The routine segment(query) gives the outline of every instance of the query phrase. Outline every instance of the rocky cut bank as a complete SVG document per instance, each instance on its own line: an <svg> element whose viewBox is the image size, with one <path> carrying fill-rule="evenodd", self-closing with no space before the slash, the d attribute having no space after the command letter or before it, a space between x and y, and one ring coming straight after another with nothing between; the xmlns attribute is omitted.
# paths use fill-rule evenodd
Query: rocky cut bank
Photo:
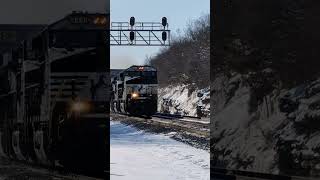
<svg viewBox="0 0 320 180"><path fill-rule="evenodd" d="M304 19L306 11L314 12L314 6L318 7L319 3L307 4L302 0L287 1L283 0L278 1L247 0L239 2L230 2L225 4L218 2L214 5L225 10L216 12L215 31L213 63L211 67L212 76L211 93L211 145L212 167L251 171L267 173L303 176L320 176L320 75L318 70L319 64L319 51L314 51L314 47L320 38L313 33L320 28L316 25L312 28Z"/></svg>

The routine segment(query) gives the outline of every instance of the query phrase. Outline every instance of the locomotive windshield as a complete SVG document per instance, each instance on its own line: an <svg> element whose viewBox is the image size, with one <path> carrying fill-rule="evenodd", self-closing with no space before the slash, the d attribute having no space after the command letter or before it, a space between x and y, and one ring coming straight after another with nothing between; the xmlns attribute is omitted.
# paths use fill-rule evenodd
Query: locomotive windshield
<svg viewBox="0 0 320 180"><path fill-rule="evenodd" d="M102 14L93 14L73 13L66 18L64 22L58 22L54 24L57 28L54 27L50 28L49 35L50 33L49 41L50 39L50 47L60 48L64 48L68 47L73 48L83 48L100 46L104 46L108 42L107 33L106 33L109 20L106 15ZM63 25L64 24L65 28L58 28Z"/></svg>
<svg viewBox="0 0 320 180"><path fill-rule="evenodd" d="M106 43L107 41L107 37L105 32L100 30L90 30L82 31L84 30L75 31L71 31L65 30L67 31L55 31L50 34L50 46L60 48L71 47L75 48L94 47L98 45L102 45Z"/></svg>
<svg viewBox="0 0 320 180"><path fill-rule="evenodd" d="M133 79L127 81L127 84L157 84L157 72L155 71L130 71L125 73L127 74L126 75L133 78Z"/></svg>

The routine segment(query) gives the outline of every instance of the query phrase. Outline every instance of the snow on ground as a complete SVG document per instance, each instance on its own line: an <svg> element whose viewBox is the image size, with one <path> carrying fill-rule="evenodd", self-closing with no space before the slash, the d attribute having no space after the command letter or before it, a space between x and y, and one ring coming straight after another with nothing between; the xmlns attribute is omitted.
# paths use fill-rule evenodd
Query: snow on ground
<svg viewBox="0 0 320 180"><path fill-rule="evenodd" d="M111 122L110 127L111 125L111 141L110 152L111 180L128 180L126 179L138 180L210 180L210 170L209 166L210 160L210 156L208 152L203 150L197 149L180 142L171 139L169 135L157 134L151 134L140 131L132 127L123 125L119 122Z"/></svg>

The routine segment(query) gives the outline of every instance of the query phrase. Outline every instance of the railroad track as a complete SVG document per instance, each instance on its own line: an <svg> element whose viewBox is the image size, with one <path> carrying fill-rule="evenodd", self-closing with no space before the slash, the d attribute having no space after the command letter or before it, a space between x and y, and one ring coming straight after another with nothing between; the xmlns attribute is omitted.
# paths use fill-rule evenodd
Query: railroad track
<svg viewBox="0 0 320 180"><path fill-rule="evenodd" d="M15 178L19 179L20 178L22 174L31 179L38 177L38 176L44 178L60 180L101 180L104 178L91 177L84 175L75 173L70 171L43 165L36 164L25 162L4 158L0 158L1 163L0 164L0 172L2 172L0 175L0 179L10 177L15 179Z"/></svg>
<svg viewBox="0 0 320 180"><path fill-rule="evenodd" d="M231 170L216 168L211 168L211 179L216 180L315 180L320 178L304 177L303 177L284 175L280 175L270 174L255 172L244 171L236 170Z"/></svg>
<svg viewBox="0 0 320 180"><path fill-rule="evenodd" d="M154 115L152 116L156 117L160 116L158 117L171 118L181 118L179 119L183 118L198 119L202 119L199 117L193 116L181 115L177 114L161 113L157 112L159 113L157 113Z"/></svg>
<svg viewBox="0 0 320 180"><path fill-rule="evenodd" d="M202 124L206 125L210 124L210 123L209 119L208 121L203 120L199 117L193 116L177 115L175 114L161 113L157 113L153 115L152 116L152 117L157 118L169 120L182 121L192 123ZM129 116L129 114L123 113L116 113L122 115ZM147 118L142 116L141 116L143 118Z"/></svg>
<svg viewBox="0 0 320 180"><path fill-rule="evenodd" d="M125 116L127 120L128 119L134 120L137 122L143 122L147 124L152 124L156 126L167 128L169 127L177 130L187 132L198 136L205 137L209 137L210 131L210 126L209 128L210 122L208 118L208 120L204 120L197 117L187 116L175 115L173 114L157 113L151 117L145 117L141 116L139 117L133 116L129 116L129 114L123 113L114 113L115 115L117 114L121 116Z"/></svg>

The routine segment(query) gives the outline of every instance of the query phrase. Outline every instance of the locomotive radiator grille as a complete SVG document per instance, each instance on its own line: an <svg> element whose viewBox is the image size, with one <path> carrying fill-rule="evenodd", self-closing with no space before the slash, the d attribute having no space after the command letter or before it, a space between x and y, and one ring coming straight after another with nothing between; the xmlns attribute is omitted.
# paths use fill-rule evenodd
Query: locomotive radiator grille
<svg viewBox="0 0 320 180"><path fill-rule="evenodd" d="M52 73L50 81L51 87L50 91L51 99L52 97L51 102L56 101L66 101L70 100L75 96L80 96L83 98L90 98L90 75L92 75L92 73Z"/></svg>

